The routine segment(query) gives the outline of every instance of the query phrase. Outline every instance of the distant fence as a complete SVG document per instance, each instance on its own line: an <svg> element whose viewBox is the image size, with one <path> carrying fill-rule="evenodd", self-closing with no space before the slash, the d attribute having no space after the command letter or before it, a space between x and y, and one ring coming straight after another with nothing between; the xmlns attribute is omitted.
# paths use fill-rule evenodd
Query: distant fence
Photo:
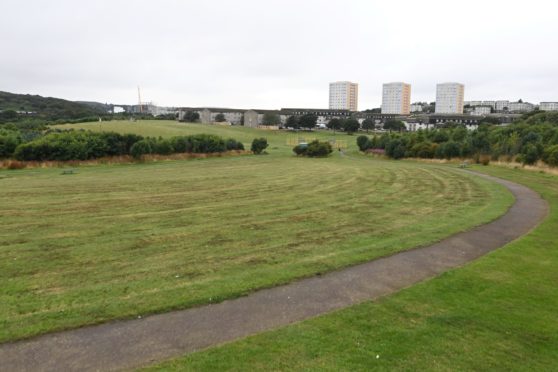
<svg viewBox="0 0 558 372"><path fill-rule="evenodd" d="M345 140L336 140L334 139L329 141L333 148L336 149L344 150L348 148L347 141Z"/></svg>

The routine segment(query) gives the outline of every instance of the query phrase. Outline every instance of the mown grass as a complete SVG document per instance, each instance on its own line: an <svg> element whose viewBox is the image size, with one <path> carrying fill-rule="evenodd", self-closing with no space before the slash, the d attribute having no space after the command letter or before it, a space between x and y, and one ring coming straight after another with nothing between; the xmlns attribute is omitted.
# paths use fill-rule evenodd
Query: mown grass
<svg viewBox="0 0 558 372"><path fill-rule="evenodd" d="M310 132L301 131L297 132L289 131L264 130L239 126L213 125L194 123L182 123L174 121L150 120L142 120L137 122L123 121L118 121L57 125L52 127L62 129L82 129L94 131L114 131L120 133L133 133L145 136L166 138L176 136L196 134L212 134L228 138L233 138L243 143L248 150L253 139L257 137L266 137L269 143L268 153L273 156L288 154L292 155L292 145L287 145L287 138L292 138L330 140L334 139L344 141L348 146L348 150L352 151L356 150L356 136L339 132L333 133L329 131L321 130Z"/></svg>
<svg viewBox="0 0 558 372"><path fill-rule="evenodd" d="M512 202L511 195L498 185L439 166L371 160L364 157L347 158L336 153L325 159L304 159L285 153L278 155L163 162L127 165L81 167L74 175L61 175L61 169L0 171L0 332L0 342L120 318L132 317L213 302L247 293L255 289L272 286L428 243L495 218L503 213Z"/></svg>
<svg viewBox="0 0 558 372"><path fill-rule="evenodd" d="M427 281L375 302L369 302L303 322L151 367L148 370L339 370L487 370L550 371L558 369L558 245L556 232L558 225L558 177L530 172L492 167L483 167L476 170L524 184L539 192L551 204L550 216L531 233L464 267L447 272L434 279Z"/></svg>

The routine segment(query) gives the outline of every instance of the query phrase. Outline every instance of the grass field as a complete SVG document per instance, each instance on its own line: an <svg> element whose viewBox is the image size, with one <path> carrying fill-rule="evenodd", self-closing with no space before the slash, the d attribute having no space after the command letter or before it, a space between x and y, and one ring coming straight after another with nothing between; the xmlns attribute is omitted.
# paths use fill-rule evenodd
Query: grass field
<svg viewBox="0 0 558 372"><path fill-rule="evenodd" d="M305 159L270 149L270 155L183 161L168 161L127 165L105 165L81 167L75 175L63 175L57 168L11 171L0 171L0 283L0 342L73 327L203 304L241 295L258 288L272 286L435 241L454 233L491 220L504 213L512 201L511 195L500 186L446 167L400 162L379 161L361 156L343 156L337 153L326 159ZM250 138L262 132L241 128L224 128L235 138Z"/></svg>
<svg viewBox="0 0 558 372"><path fill-rule="evenodd" d="M58 125L53 127L63 129L83 129L95 131L113 131L121 133L135 133L143 136L158 137L168 137L203 133L219 135L225 138L233 138L244 143L246 148L250 150L250 145L253 139L257 137L267 137L269 144L268 152L272 156L283 155L287 154L292 156L292 146L287 146L287 137L296 138L328 140L335 139L345 141L349 146L349 150L356 150L356 136L349 136L342 132L338 132L334 135L331 131L297 132L265 130L235 126L215 125L184 123L173 121L147 120L136 121L138 122L122 121L117 121L75 124Z"/></svg>
<svg viewBox="0 0 558 372"><path fill-rule="evenodd" d="M375 302L369 302L313 319L155 366L149 370L309 370L427 370L454 371L458 370L549 371L558 369L558 244L556 237L558 222L558 177L537 173L493 167L483 167L475 169L503 178L524 184L541 193L551 206L550 216L532 233L468 265Z"/></svg>

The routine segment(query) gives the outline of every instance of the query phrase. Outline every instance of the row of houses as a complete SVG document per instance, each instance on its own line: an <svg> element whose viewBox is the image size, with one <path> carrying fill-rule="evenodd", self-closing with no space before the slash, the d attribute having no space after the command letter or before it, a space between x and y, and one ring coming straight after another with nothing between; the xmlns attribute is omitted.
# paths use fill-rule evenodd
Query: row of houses
<svg viewBox="0 0 558 372"><path fill-rule="evenodd" d="M227 122L233 125L243 125L247 127L257 127L263 124L265 114L273 114L278 116L282 125L285 125L290 116L301 116L307 114L315 114L318 118L317 125L326 124L333 118L349 118L353 113L348 110L315 109L299 108L283 108L279 110L251 109L250 110L223 108L203 108L185 107L179 109L177 115L178 120L183 120L187 112L196 112L199 114L201 123L207 124L216 122L217 116L222 114Z"/></svg>
<svg viewBox="0 0 558 372"><path fill-rule="evenodd" d="M488 117L496 118L504 124L508 124L521 117L521 115L509 113L503 114L492 114L487 112L482 115L452 114L414 114L408 115L386 114L374 112L354 112L347 110L325 109L295 108L283 108L279 110L264 110L252 109L248 110L224 108L202 108L186 107L178 110L177 120L183 120L187 112L197 112L200 117L200 122L206 124L215 123L218 115L222 114L227 122L233 125L243 125L247 127L257 127L263 124L265 114L273 114L280 118L281 126L286 126L287 121L290 116L299 116L310 114L317 116L317 126L325 126L331 119L336 118L342 119L352 117L357 119L361 123L366 119L371 119L379 124L391 119L399 119L410 125L409 129L414 128L421 128L436 125L441 125L449 122L453 122L470 126L477 126L479 122Z"/></svg>

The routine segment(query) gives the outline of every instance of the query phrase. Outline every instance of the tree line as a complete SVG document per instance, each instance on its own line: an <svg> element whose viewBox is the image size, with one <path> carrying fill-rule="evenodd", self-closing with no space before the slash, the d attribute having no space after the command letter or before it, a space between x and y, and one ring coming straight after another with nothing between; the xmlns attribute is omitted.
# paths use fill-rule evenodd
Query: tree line
<svg viewBox="0 0 558 372"><path fill-rule="evenodd" d="M24 161L39 161L54 160L58 161L77 160L86 160L111 156L130 155L139 160L143 155L152 154L168 155L175 153L215 153L236 150L244 150L243 144L233 139L224 139L218 136L201 134L186 136L178 136L167 139L161 138L144 137L133 134L121 134L113 132L105 132L97 133L83 130L57 131L51 131L29 140L19 131L2 128L0 132L0 158L13 158Z"/></svg>
<svg viewBox="0 0 558 372"><path fill-rule="evenodd" d="M417 158L437 158L441 159L464 158L473 158L478 160L481 156L488 157L492 160L515 161L530 165L534 164L541 160L550 166L558 166L558 113L548 112L539 112L525 115L518 121L506 126L481 125L475 130L468 130L463 126L457 126L450 128L422 129L415 132L389 133L371 136L359 136L356 141L361 151L377 152L382 149L388 157L395 159L412 157Z"/></svg>

